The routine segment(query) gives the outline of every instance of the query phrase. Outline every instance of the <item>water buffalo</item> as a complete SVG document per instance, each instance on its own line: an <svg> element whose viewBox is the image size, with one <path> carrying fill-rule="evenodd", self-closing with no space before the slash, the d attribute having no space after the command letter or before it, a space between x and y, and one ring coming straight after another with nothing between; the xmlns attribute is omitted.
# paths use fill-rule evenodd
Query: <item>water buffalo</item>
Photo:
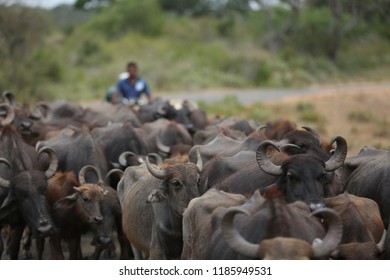
<svg viewBox="0 0 390 280"><path fill-rule="evenodd" d="M384 226L377 203L370 199L346 193L346 192L337 196L324 199L326 207L333 209L339 214L343 224L343 235L340 244L334 252L332 252L331 257L337 259L343 259L366 260L379 259L381 252L382 254L385 233Z"/></svg>
<svg viewBox="0 0 390 280"><path fill-rule="evenodd" d="M378 204L385 227L389 226L390 210L390 151L386 150L378 149L371 147L364 147L359 153L358 155L347 158L345 162L344 167L347 171L345 187L344 190L352 194L372 199Z"/></svg>
<svg viewBox="0 0 390 280"><path fill-rule="evenodd" d="M325 161L315 154L298 154L290 156L279 166L275 164L268 158L267 153L268 146L280 150L272 141L265 141L260 144L256 153L257 162L261 170L271 175L279 176L275 184L281 191L285 195L287 202L293 202L298 200L306 202L313 211L324 206L323 198L334 194L334 189L340 188L335 181L334 176L332 172L342 166L347 154L347 145L345 139L340 136L336 136L330 142L332 145L336 141L337 147L332 157Z"/></svg>
<svg viewBox="0 0 390 280"><path fill-rule="evenodd" d="M208 257L212 259L319 259L328 258L330 253L338 246L342 236L342 224L339 216L334 210L327 208L320 209L312 213L306 204L299 201L292 204L287 204L280 192L274 189L267 199L250 200L242 205L228 208L222 218L219 227L215 228L211 240L212 245ZM318 218L314 217L319 215L330 222L327 231Z"/></svg>
<svg viewBox="0 0 390 280"><path fill-rule="evenodd" d="M58 164L58 160L54 151L49 148L43 148L37 152L33 147L25 143L20 135L13 126L8 125L3 128L0 137L0 156L2 164L0 166L0 225L9 224L13 230L7 249L10 259L17 259L18 257L20 242L25 226L28 225L31 233L34 238L42 237L49 235L53 228L53 224L47 207L46 200L47 180L55 174ZM39 157L43 154L47 154L49 159L48 168L45 170L39 162Z"/></svg>
<svg viewBox="0 0 390 280"><path fill-rule="evenodd" d="M39 142L36 147L39 148L47 146L55 150L59 160L58 170L64 172L72 172L78 175L80 171L84 166L89 165L95 166L99 171L102 176L106 175L109 169L109 163L103 150L89 130L85 128L79 129L75 128L70 132L67 130L54 138L49 140ZM88 174L87 182L88 181L96 180L93 174Z"/></svg>
<svg viewBox="0 0 390 280"><path fill-rule="evenodd" d="M182 251L182 219L183 213L191 199L199 196L198 187L202 165L200 155L196 164L192 163L182 163L173 165L165 166L161 169L158 169L150 163L148 157L146 159L146 166L150 173L148 176L143 176L137 180L128 180L135 182L130 186L123 187L124 191L122 200L123 218L123 231L134 248L141 252L145 258L156 259L167 259L180 258Z"/></svg>
<svg viewBox="0 0 390 280"><path fill-rule="evenodd" d="M210 241L212 233L212 224L216 217L221 216L230 207L239 205L245 202L245 197L239 194L232 194L221 191L211 189L201 196L191 200L183 215L183 251L180 259L196 259L201 260L206 258L209 251Z"/></svg>
<svg viewBox="0 0 390 280"><path fill-rule="evenodd" d="M58 172L55 176L49 180L47 199L51 209L51 214L55 223L56 229L50 236L50 246L53 259L65 259L62 249L62 240L66 241L69 247L69 259L82 259L82 253L80 245L81 235L86 233L92 229L92 225L102 226L103 220L101 202L103 201L104 191L99 185L90 183L80 184L73 172ZM84 168L80 170L80 177L84 178L83 173L87 171Z"/></svg>

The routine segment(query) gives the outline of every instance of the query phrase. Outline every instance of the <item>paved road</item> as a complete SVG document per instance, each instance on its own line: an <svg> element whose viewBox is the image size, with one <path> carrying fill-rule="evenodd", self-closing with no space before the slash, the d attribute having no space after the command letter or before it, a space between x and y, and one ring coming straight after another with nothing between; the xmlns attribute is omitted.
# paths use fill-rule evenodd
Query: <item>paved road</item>
<svg viewBox="0 0 390 280"><path fill-rule="evenodd" d="M269 89L265 88L257 89L229 89L198 91L167 93L157 93L156 96L173 99L187 99L191 101L204 101L210 103L223 99L224 97L232 95L237 97L242 104L248 104L256 102L266 102L278 100L284 98L299 96L310 96L322 93L359 93L366 91L388 90L390 93L390 83L366 83L364 84L343 85L331 86L314 86L306 88L287 89L283 88L275 88Z"/></svg>

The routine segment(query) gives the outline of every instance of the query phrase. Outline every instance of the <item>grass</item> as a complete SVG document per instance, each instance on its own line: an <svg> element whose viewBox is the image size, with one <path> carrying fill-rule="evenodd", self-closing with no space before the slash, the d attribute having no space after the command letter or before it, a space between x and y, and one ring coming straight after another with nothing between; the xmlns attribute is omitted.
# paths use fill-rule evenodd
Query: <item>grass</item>
<svg viewBox="0 0 390 280"><path fill-rule="evenodd" d="M371 122L373 119L373 115L371 111L369 110L353 110L355 111L351 111L348 115L348 119L352 121L363 122Z"/></svg>
<svg viewBox="0 0 390 280"><path fill-rule="evenodd" d="M375 122L375 130L374 135L378 137L387 138L389 138L390 136L390 122L386 119L388 118L385 118Z"/></svg>

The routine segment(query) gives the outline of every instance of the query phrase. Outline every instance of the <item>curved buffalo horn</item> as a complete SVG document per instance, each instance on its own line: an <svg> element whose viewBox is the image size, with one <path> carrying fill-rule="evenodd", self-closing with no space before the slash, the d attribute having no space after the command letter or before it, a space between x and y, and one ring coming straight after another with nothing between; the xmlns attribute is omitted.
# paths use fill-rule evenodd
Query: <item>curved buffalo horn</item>
<svg viewBox="0 0 390 280"><path fill-rule="evenodd" d="M233 223L235 215L241 213L249 216L249 212L238 207L230 207L224 215L221 222L222 236L223 234L224 239L231 248L238 253L246 257L253 258L262 258L258 255L259 249L259 245L248 242L245 238L244 239L234 226L234 223Z"/></svg>
<svg viewBox="0 0 390 280"><path fill-rule="evenodd" d="M6 116L0 123L1 126L4 126L12 123L15 117L15 113L12 107L9 105L5 103L1 103L0 105L0 109L2 109L6 111Z"/></svg>
<svg viewBox="0 0 390 280"><path fill-rule="evenodd" d="M154 158L155 161L157 165L159 165L163 164L163 160L159 154L155 153L149 153L148 156Z"/></svg>
<svg viewBox="0 0 390 280"><path fill-rule="evenodd" d="M37 141L35 145L35 150L38 151L39 151L39 150L42 145L42 141Z"/></svg>
<svg viewBox="0 0 390 280"><path fill-rule="evenodd" d="M202 157L201 156L199 150L196 150L197 157L197 161L196 165L198 168L200 173L202 171L203 165Z"/></svg>
<svg viewBox="0 0 390 280"><path fill-rule="evenodd" d="M148 156L146 156L146 165L150 173L155 177L159 179L164 180L165 178L165 172L154 167L150 162Z"/></svg>
<svg viewBox="0 0 390 280"><path fill-rule="evenodd" d="M95 166L89 165L85 165L84 167L80 169L79 174L79 180L80 184L85 184L89 182L86 182L85 176L87 173L88 172L92 172L97 176L98 180L98 184L103 184L103 180L100 172Z"/></svg>
<svg viewBox="0 0 390 280"><path fill-rule="evenodd" d="M115 169L117 168L113 169L112 169L106 174L105 178L106 182L108 178L114 174L118 176L120 180L122 178L124 174L123 170L119 169Z"/></svg>
<svg viewBox="0 0 390 280"><path fill-rule="evenodd" d="M45 176L49 179L50 178L54 175L57 170L58 166L58 158L55 151L52 148L48 147L42 147L38 152L38 157L43 153L47 153L49 157L50 163L48 168L45 172Z"/></svg>
<svg viewBox="0 0 390 280"><path fill-rule="evenodd" d="M124 151L126 152L121 153L118 159L119 163L123 166L127 166L129 164L127 164L129 156L130 157L136 157L138 156L134 153L129 151Z"/></svg>
<svg viewBox="0 0 390 280"><path fill-rule="evenodd" d="M166 154L170 154L171 151L171 147L164 144L163 144L159 133L156 137L156 145L158 149L162 152Z"/></svg>
<svg viewBox="0 0 390 280"><path fill-rule="evenodd" d="M273 142L269 140L267 140L260 143L256 151L256 159L259 166L263 171L271 175L281 175L282 171L281 166L275 165L275 164L271 162L267 155L267 148L270 146L274 147L277 151L280 151L279 147Z"/></svg>
<svg viewBox="0 0 390 280"><path fill-rule="evenodd" d="M38 102L35 107L34 110L34 111L37 110L40 112L41 116L46 118L48 115L50 110L50 106L45 102Z"/></svg>
<svg viewBox="0 0 390 280"><path fill-rule="evenodd" d="M299 146L294 144L286 143L287 144L283 144L280 146L279 147L280 150L286 150L288 148L293 148L300 149L300 148Z"/></svg>
<svg viewBox="0 0 390 280"><path fill-rule="evenodd" d="M313 242L312 248L313 250L313 254L315 258L320 259L326 257L333 251L337 248L341 240L343 232L343 226L342 221L339 215L333 209L327 208L321 208L310 214L316 216L321 215L321 218L324 218L329 221L329 225L328 230L325 236L321 242Z"/></svg>
<svg viewBox="0 0 390 280"><path fill-rule="evenodd" d="M333 171L342 166L347 155L347 144L346 140L342 137L340 136L336 136L331 139L330 144L331 146L335 141L337 144L336 150L329 160L325 162L325 171L329 172Z"/></svg>
<svg viewBox="0 0 390 280"><path fill-rule="evenodd" d="M164 105L160 105L157 110L157 114L158 113L163 116L167 113L167 109L165 105L164 103Z"/></svg>
<svg viewBox="0 0 390 280"><path fill-rule="evenodd" d="M9 188L10 186L10 181L5 179L0 176L0 186L2 187ZM0 158L0 162L4 163L10 167L8 168L11 168L11 164L10 163L7 159L3 158Z"/></svg>
<svg viewBox="0 0 390 280"><path fill-rule="evenodd" d="M262 125L256 128L256 133L261 133L262 130L267 128L267 125Z"/></svg>
<svg viewBox="0 0 390 280"><path fill-rule="evenodd" d="M12 106L16 105L16 100L15 96L12 92L6 91L2 93L2 97L5 103L6 100L10 106L11 104Z"/></svg>
<svg viewBox="0 0 390 280"><path fill-rule="evenodd" d="M383 232L381 239L377 244L378 251L381 253L384 251L384 247L386 238L386 232L387 234L386 228Z"/></svg>
<svg viewBox="0 0 390 280"><path fill-rule="evenodd" d="M43 116L41 111L35 107L31 112L30 115L31 118L35 120L39 120L42 119Z"/></svg>
<svg viewBox="0 0 390 280"><path fill-rule="evenodd" d="M321 146L322 141L319 133L313 129L309 127L303 126L302 128L306 130L308 132L319 141L319 142Z"/></svg>

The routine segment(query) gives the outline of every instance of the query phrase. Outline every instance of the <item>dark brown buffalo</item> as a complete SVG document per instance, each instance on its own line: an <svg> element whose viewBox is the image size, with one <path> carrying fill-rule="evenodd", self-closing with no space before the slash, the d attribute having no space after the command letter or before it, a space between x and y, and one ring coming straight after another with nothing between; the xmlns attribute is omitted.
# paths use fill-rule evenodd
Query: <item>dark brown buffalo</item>
<svg viewBox="0 0 390 280"><path fill-rule="evenodd" d="M141 252L144 258L157 259L171 259L180 258L182 251L182 216L190 201L199 195L198 188L199 174L202 167L200 155L196 164L192 163L178 164L166 166L161 169L158 169L150 163L147 156L146 166L150 173L148 176L143 176L137 180L127 180L134 183L130 186L123 186L123 196L121 200L123 212L123 231L134 248Z"/></svg>
<svg viewBox="0 0 390 280"><path fill-rule="evenodd" d="M103 219L101 205L104 195L104 191L98 184L79 184L74 173L70 172L65 173L59 172L49 180L49 184L47 196L48 202L51 208L51 213L57 230L50 236L50 245L53 259L65 259L64 255L62 251L62 240L66 241L69 249L69 259L82 259L82 253L80 245L81 235L87 233L92 227L92 225L102 225Z"/></svg>
<svg viewBox="0 0 390 280"><path fill-rule="evenodd" d="M296 123L286 119L276 119L278 120L266 122L266 125L265 134L268 139L273 140L279 140L283 139L285 135L289 132L294 131L298 128Z"/></svg>
<svg viewBox="0 0 390 280"><path fill-rule="evenodd" d="M85 173L90 172L95 173L98 180L97 184L103 189L103 199L101 202L101 211L103 218L102 224L92 224L91 226L94 237L92 243L95 247L95 251L91 258L94 259L99 259L104 250L108 253L107 255L112 258L114 257L115 245L113 233L116 232L116 234L120 248L120 254L119 259L129 259L132 255L130 244L123 232L122 225L122 211L117 192L111 185L106 184L96 168L92 166L88 166L84 168ZM115 173L121 178L124 173L120 170L111 170L108 174ZM81 184L88 184L85 180L85 174L79 178Z"/></svg>

